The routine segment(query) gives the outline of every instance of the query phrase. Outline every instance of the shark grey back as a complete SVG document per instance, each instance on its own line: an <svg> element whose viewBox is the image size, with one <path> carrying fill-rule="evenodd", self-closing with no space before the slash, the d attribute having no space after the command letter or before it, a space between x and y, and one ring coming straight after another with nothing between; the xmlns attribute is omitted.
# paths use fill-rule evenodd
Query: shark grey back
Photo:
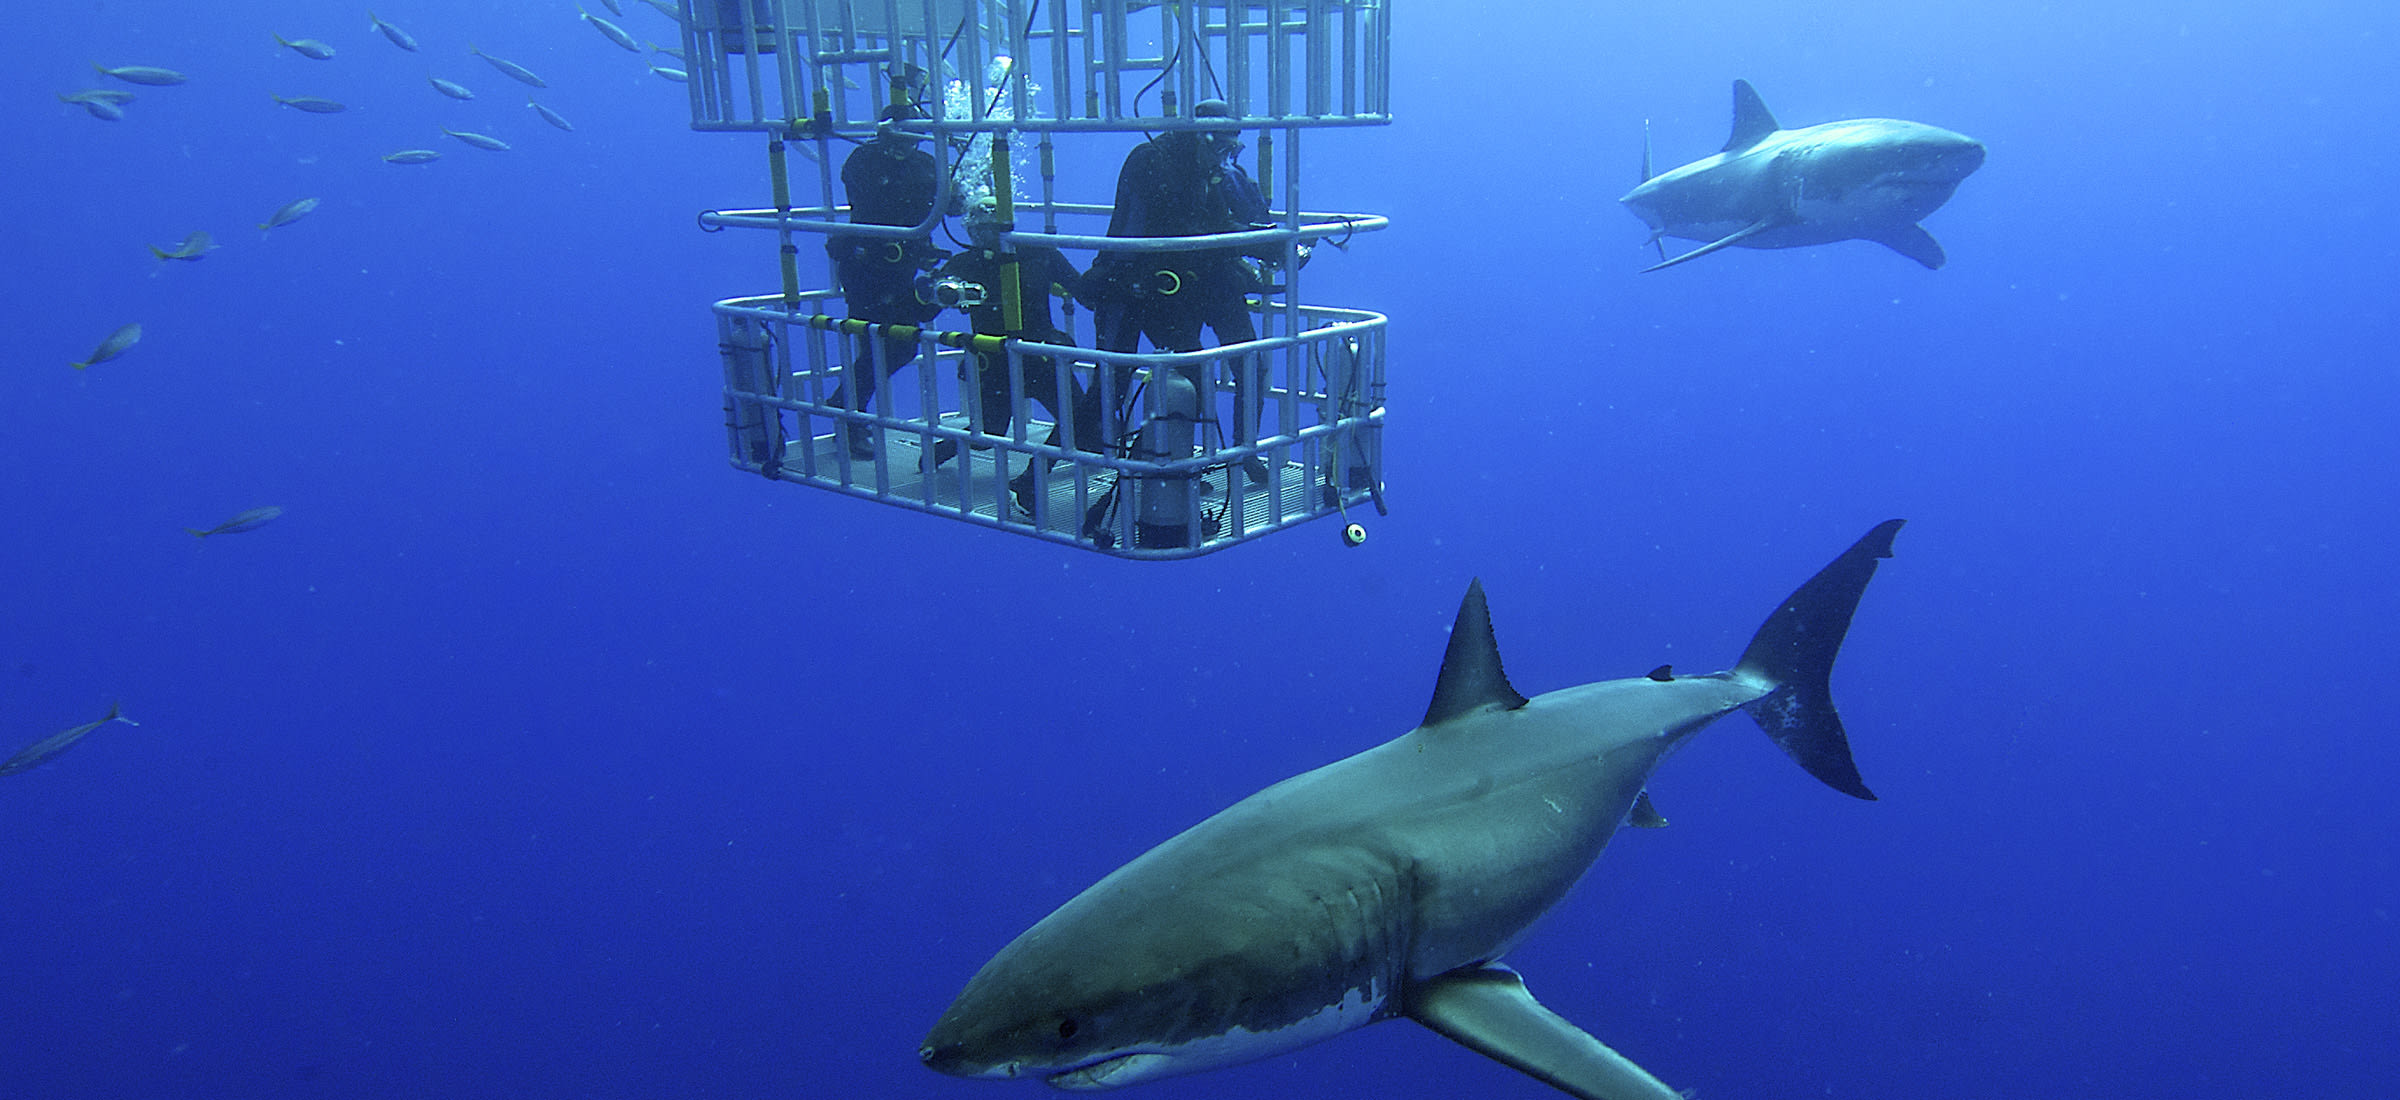
<svg viewBox="0 0 2400 1100"><path fill-rule="evenodd" d="M1652 244L1669 237L1705 242L1699 247L1645 269L1658 271L1729 247L1788 248L1857 239L1876 241L1934 270L1947 263L1943 249L1918 222L1947 202L1961 181L1981 166L1987 153L1979 142L1942 128L1897 119L1852 119L1791 130L1781 129L1755 90L1745 81L1735 81L1732 135L1719 153L1653 176L1646 142L1642 184L1619 200L1652 229Z"/></svg>
<svg viewBox="0 0 2400 1100"><path fill-rule="evenodd" d="M1403 1016L1585 1100L1673 1100L1677 1093L1534 1000L1500 958L1582 878L1621 823L1648 815L1645 789L1658 762L1687 739L1735 709L1750 713L1786 753L1835 789L1867 799L1828 689L1830 666L1865 586L1902 523L1880 524L1778 606L1732 670L1706 675L1649 674L1523 697L1503 672L1480 584L1469 586L1423 724L1394 740L1265 789L1132 860L1052 913L993 956L934 1025L919 1053L927 1067L960 1077L1036 1078L1066 1089L1109 1088L1277 1055L1374 1022Z"/></svg>

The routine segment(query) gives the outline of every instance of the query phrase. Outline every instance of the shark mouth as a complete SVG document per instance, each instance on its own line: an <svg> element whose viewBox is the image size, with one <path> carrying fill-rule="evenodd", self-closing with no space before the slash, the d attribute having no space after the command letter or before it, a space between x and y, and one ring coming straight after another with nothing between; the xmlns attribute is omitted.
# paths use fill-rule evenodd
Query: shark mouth
<svg viewBox="0 0 2400 1100"><path fill-rule="evenodd" d="M1145 1051L1117 1055L1049 1076L1044 1080L1049 1086L1069 1091L1086 1091L1110 1089L1168 1074L1172 1058L1167 1054Z"/></svg>

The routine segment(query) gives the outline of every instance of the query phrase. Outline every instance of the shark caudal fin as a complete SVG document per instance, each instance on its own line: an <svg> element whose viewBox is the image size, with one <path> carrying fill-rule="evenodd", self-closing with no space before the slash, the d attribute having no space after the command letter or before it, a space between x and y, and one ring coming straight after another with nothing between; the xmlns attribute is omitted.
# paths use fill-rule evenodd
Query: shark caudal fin
<svg viewBox="0 0 2400 1100"><path fill-rule="evenodd" d="M1778 746L1811 774L1838 791L1863 799L1875 799L1858 773L1829 686L1831 668L1861 596L1881 559L1890 557L1893 539L1905 520L1890 520L1878 525L1799 588L1760 627L1731 676L1758 684L1765 693L1743 707Z"/></svg>

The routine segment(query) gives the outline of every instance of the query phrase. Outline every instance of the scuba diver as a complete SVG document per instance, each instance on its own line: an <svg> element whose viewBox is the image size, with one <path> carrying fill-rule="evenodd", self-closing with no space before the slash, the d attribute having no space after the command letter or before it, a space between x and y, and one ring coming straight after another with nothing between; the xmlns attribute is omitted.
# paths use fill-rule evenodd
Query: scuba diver
<svg viewBox="0 0 2400 1100"><path fill-rule="evenodd" d="M1249 250L1207 249L1155 252L1101 252L1086 277L1079 298L1094 311L1095 345L1104 351L1133 352L1145 336L1159 351L1188 352L1202 350L1201 329L1205 324L1221 347L1257 339L1247 295L1263 289L1259 269L1250 260L1276 264L1284 258L1281 245L1261 245ZM1261 190L1236 159L1244 147L1233 132L1180 130L1160 134L1130 151L1121 169L1108 235L1119 237L1195 236L1273 227ZM1247 442L1254 426L1257 383L1248 364L1228 363L1236 370L1237 443ZM1223 100L1211 99L1194 104L1194 118L1229 118L1231 109ZM1264 464L1254 458L1244 464L1253 481L1265 480ZM1129 393L1128 379L1120 378L1117 393Z"/></svg>
<svg viewBox="0 0 2400 1100"><path fill-rule="evenodd" d="M970 203L964 219L972 247L951 256L929 279L919 296L966 312L974 333L990 336L1014 336L1039 343L1073 345L1073 336L1054 321L1050 301L1053 291L1072 292L1083 275L1057 248L1022 244L1015 250L1020 326L1012 332L1006 320L1004 264L1012 257L1001 251L1001 235L1009 229L997 199L987 196ZM1065 372L1052 357L1027 355L1022 358L1022 374L1028 397L1049 412L1054 425L1044 444L1059 445L1063 433L1055 425L1074 414L1078 448L1095 452L1100 451L1098 409L1089 405L1071 370ZM984 435L1006 437L1013 421L1015 395L1010 386L1008 355L1005 350L975 351ZM1012 498L1022 511L1031 516L1038 489L1036 466L1047 471L1050 459L1030 460L1026 469L1009 481ZM1067 392L1066 407L1062 410L1058 397L1062 384Z"/></svg>
<svg viewBox="0 0 2400 1100"><path fill-rule="evenodd" d="M928 117L914 104L897 103L880 111L877 137L862 144L845 159L840 172L854 224L913 227L929 222L940 188L939 170L933 154L919 147L924 138L899 128L896 124ZM929 233L906 241L834 234L825 246L834 263L839 286L850 318L885 325L921 325L939 314L941 306L921 301L915 289L919 272L937 265L946 254L932 245ZM913 363L921 347L915 339L860 335L845 384L836 389L829 403L850 411L872 411L877 382L878 351L886 377ZM871 425L847 421L844 432L851 457L871 460L877 453L875 434ZM933 454L935 466L956 454L955 442L939 441Z"/></svg>
<svg viewBox="0 0 2400 1100"><path fill-rule="evenodd" d="M1221 347L1256 340L1248 295L1265 290L1261 265L1283 261L1281 245L1262 245L1247 249L1221 248L1142 252L1102 251L1085 277L1078 298L1094 311L1095 346L1104 351L1134 352L1145 337L1160 352L1202 351L1201 328L1208 327ZM1261 190L1237 160L1244 146L1232 131L1173 130L1135 146L1121 167L1108 235L1118 237L1201 236L1274 226ZM1264 386L1256 360L1246 356L1223 361L1234 374L1235 445L1254 438ZM1114 493L1088 510L1084 533L1096 538L1103 534ZM1209 98L1193 105L1192 118L1231 118L1227 102ZM1253 455L1240 463L1245 476L1255 484L1268 480L1267 464ZM1131 368L1116 366L1113 390L1125 401L1133 394ZM1113 438L1123 440L1132 417L1120 408L1108 422ZM1096 387L1086 392L1086 403L1097 406L1101 391ZM1195 370L1186 373L1192 388L1201 389ZM1102 419L1097 407L1077 421Z"/></svg>

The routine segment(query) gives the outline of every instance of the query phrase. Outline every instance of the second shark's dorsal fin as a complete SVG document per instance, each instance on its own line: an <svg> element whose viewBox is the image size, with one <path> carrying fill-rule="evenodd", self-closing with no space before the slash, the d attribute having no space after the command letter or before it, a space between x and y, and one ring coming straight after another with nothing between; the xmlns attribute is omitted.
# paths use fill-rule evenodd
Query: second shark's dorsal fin
<svg viewBox="0 0 2400 1100"><path fill-rule="evenodd" d="M1722 152L1733 152L1749 148L1780 128L1756 90L1745 80L1737 79L1734 83L1733 94L1734 106L1732 132Z"/></svg>
<svg viewBox="0 0 2400 1100"><path fill-rule="evenodd" d="M1519 709L1528 701L1510 685L1504 672L1490 620L1486 598L1478 580L1472 581L1460 607L1449 639L1434 694L1422 724L1429 728L1470 712L1497 705L1501 709Z"/></svg>

